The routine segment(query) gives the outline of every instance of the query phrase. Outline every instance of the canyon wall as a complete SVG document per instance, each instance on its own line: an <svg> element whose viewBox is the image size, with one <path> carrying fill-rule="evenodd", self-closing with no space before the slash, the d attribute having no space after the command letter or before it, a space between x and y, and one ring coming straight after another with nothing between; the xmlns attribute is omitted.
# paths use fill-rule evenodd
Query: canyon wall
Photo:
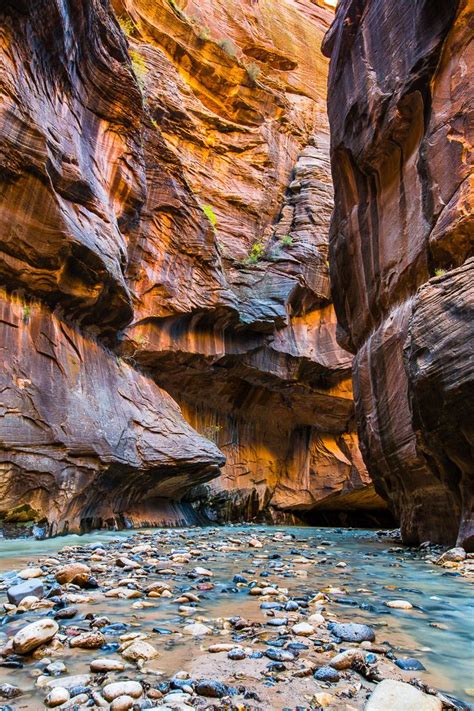
<svg viewBox="0 0 474 711"><path fill-rule="evenodd" d="M370 484L356 441L351 384L351 356L336 343L336 321L331 301L328 270L328 228L332 205L328 129L325 108L327 61L318 49L334 15L322 0L184 2L165 0L5 0L0 11L0 176L0 249L2 398L0 404L0 509L8 520L44 520L50 533L96 526L191 521L203 516L221 520L262 517L272 520L305 512L361 510L376 518L385 505Z"/></svg>
<svg viewBox="0 0 474 711"><path fill-rule="evenodd" d="M472 177L473 100L472 84L474 11L470 1L423 0L416 2L342 0L322 49L331 58L328 91L332 168L335 191L335 207L330 234L330 257L332 289L338 321L338 342L354 354L354 390L361 449L377 491L389 502L400 519L405 542L438 541L474 548L473 491L474 487L474 298L473 182Z"/></svg>

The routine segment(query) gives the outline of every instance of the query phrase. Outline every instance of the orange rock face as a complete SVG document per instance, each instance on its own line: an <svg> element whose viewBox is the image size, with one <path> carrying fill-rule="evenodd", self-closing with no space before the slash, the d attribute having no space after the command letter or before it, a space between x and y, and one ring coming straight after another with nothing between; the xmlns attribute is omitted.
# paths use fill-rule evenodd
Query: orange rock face
<svg viewBox="0 0 474 711"><path fill-rule="evenodd" d="M390 501L400 520L406 542L437 541L474 546L472 503L474 447L472 381L474 334L472 267L474 248L472 213L472 82L468 81L473 61L471 36L474 19L472 3L435 1L401 4L382 0L367 6L357 0L342 0L323 48L331 58L328 99L336 205L331 228L330 259L340 344L355 353L354 378L356 407L362 451L378 492Z"/></svg>
<svg viewBox="0 0 474 711"><path fill-rule="evenodd" d="M25 501L50 523L52 531L113 521L156 522L183 520L191 506L220 519L259 515L262 510L294 512L322 509L376 509L385 505L369 486L354 432L350 355L338 346L328 275L328 227L332 203L325 96L327 61L318 49L333 15L324 1L173 2L169 0L112 0L113 10L98 0L82 0L67 11L57 0L8 0L0 11L2 59L0 125L2 187L0 273L2 286L4 377L9 398L0 418L5 509ZM191 429L161 386L179 403Z"/></svg>

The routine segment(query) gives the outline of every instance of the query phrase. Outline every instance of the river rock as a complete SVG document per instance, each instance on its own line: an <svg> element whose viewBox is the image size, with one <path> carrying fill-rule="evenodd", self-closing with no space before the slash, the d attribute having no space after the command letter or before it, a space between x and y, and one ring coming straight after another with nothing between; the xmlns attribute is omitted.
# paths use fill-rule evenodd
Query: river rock
<svg viewBox="0 0 474 711"><path fill-rule="evenodd" d="M49 707L55 707L65 703L70 700L70 693L66 688L62 687L54 687L49 693L45 700L45 704Z"/></svg>
<svg viewBox="0 0 474 711"><path fill-rule="evenodd" d="M201 576L213 576L213 572L205 568L201 567L196 567L193 572L198 575Z"/></svg>
<svg viewBox="0 0 474 711"><path fill-rule="evenodd" d="M58 583L62 585L70 583L83 587L88 581L91 575L91 570L87 565L80 563L70 563L61 567L56 571L55 576Z"/></svg>
<svg viewBox="0 0 474 711"><path fill-rule="evenodd" d="M22 690L18 687L15 686L8 683L0 684L0 698L6 699L8 700L19 697L23 694Z"/></svg>
<svg viewBox="0 0 474 711"><path fill-rule="evenodd" d="M440 700L434 696L428 695L420 691L413 686L403 682L386 679L380 682L370 697L365 707L365 711L442 711L442 704Z"/></svg>
<svg viewBox="0 0 474 711"><path fill-rule="evenodd" d="M465 560L467 555L465 550L461 547L454 547L443 553L436 561L436 565L442 565L448 562L461 562Z"/></svg>
<svg viewBox="0 0 474 711"><path fill-rule="evenodd" d="M146 661L154 658L158 655L158 651L150 644L143 640L136 640L129 645L122 649L121 653L123 657L131 661Z"/></svg>
<svg viewBox="0 0 474 711"><path fill-rule="evenodd" d="M332 634L344 641L352 642L375 641L375 634L373 629L365 624L349 623L334 623L331 627Z"/></svg>
<svg viewBox="0 0 474 711"><path fill-rule="evenodd" d="M107 684L102 690L102 694L105 699L110 702L121 696L128 696L137 699L141 697L143 693L143 689L140 683L135 681L120 681Z"/></svg>
<svg viewBox="0 0 474 711"><path fill-rule="evenodd" d="M192 636L202 636L207 635L212 633L212 629L205 625L201 623L196 622L185 626L182 630L184 634Z"/></svg>
<svg viewBox="0 0 474 711"><path fill-rule="evenodd" d="M319 681L334 683L339 680L340 676L337 670L331 666L325 665L322 666L314 672L314 678Z"/></svg>
<svg viewBox="0 0 474 711"><path fill-rule="evenodd" d="M352 648L346 650L335 656L330 660L329 665L337 670L342 670L349 669L351 666L353 661L356 659L363 661L364 657L363 653L357 648Z"/></svg>
<svg viewBox="0 0 474 711"><path fill-rule="evenodd" d="M35 604L39 602L39 598L36 596L32 595L24 598L22 600L18 606L18 611L19 611L23 612L32 609ZM50 602L51 606L54 604Z"/></svg>
<svg viewBox="0 0 474 711"><path fill-rule="evenodd" d="M110 711L127 711L132 708L135 703L136 699L128 695L122 695L113 700L110 706Z"/></svg>
<svg viewBox="0 0 474 711"><path fill-rule="evenodd" d="M21 579L28 580L38 578L43 576L44 574L41 568L37 567L29 567L22 570L18 573L18 577L23 578Z"/></svg>
<svg viewBox="0 0 474 711"><path fill-rule="evenodd" d="M385 605L390 608L406 610L414 608L413 607L413 606L409 601L403 600L393 600L385 602Z"/></svg>
<svg viewBox="0 0 474 711"><path fill-rule="evenodd" d="M91 672L95 673L99 672L122 671L125 667L124 663L120 660L111 658L104 657L91 661L90 666Z"/></svg>
<svg viewBox="0 0 474 711"><path fill-rule="evenodd" d="M42 583L36 579L31 579L8 588L7 595L8 600L11 604L18 605L26 597L34 596L41 599L44 595L44 588Z"/></svg>
<svg viewBox="0 0 474 711"><path fill-rule="evenodd" d="M307 620L309 624L315 627L325 624L325 620L324 616L318 613L313 613L315 614L310 615Z"/></svg>
<svg viewBox="0 0 474 711"><path fill-rule="evenodd" d="M408 658L404 659L396 659L395 663L399 668L405 671L422 671L426 670L423 664L418 660L414 658Z"/></svg>
<svg viewBox="0 0 474 711"><path fill-rule="evenodd" d="M60 628L54 620L45 618L27 625L17 632L13 639L13 649L16 654L28 654L40 646L45 644L52 640Z"/></svg>
<svg viewBox="0 0 474 711"><path fill-rule="evenodd" d="M314 627L306 622L300 622L292 627L292 631L295 635L300 636L309 636L314 635L315 631Z"/></svg>
<svg viewBox="0 0 474 711"><path fill-rule="evenodd" d="M213 653L228 652L236 648L236 645L231 643L219 643L211 645L208 649L208 652Z"/></svg>
<svg viewBox="0 0 474 711"><path fill-rule="evenodd" d="M78 614L78 608L73 606L68 606L57 611L54 615L55 619L70 619Z"/></svg>
<svg viewBox="0 0 474 711"><path fill-rule="evenodd" d="M101 647L105 644L105 639L104 635L100 632L96 631L92 631L77 635L70 640L70 648L97 649Z"/></svg>
<svg viewBox="0 0 474 711"><path fill-rule="evenodd" d="M47 679L43 685L52 688L63 687L69 691L73 690L75 688L86 687L90 684L91 680L91 676L88 674L81 674L79 675L73 675L56 679Z"/></svg>
<svg viewBox="0 0 474 711"><path fill-rule="evenodd" d="M312 696L311 703L318 708L325 708L330 705L334 702L335 698L334 696L326 692L320 692ZM346 706L346 710L350 707Z"/></svg>
<svg viewBox="0 0 474 711"><path fill-rule="evenodd" d="M294 661L296 657L293 653L288 650L283 649L274 647L270 647L264 651L264 655L270 659L274 661L283 662Z"/></svg>
<svg viewBox="0 0 474 711"><path fill-rule="evenodd" d="M224 684L218 681L210 679L202 679L195 682L194 691L199 695L214 698L221 698L225 696L229 693L229 688Z"/></svg>

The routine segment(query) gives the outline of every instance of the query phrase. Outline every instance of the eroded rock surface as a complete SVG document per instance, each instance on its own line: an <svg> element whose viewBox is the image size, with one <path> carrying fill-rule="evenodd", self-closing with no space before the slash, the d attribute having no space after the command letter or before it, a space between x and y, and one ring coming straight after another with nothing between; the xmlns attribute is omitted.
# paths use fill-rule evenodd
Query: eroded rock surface
<svg viewBox="0 0 474 711"><path fill-rule="evenodd" d="M468 67L472 65L472 4L466 1L409 3L403 6L386 0L365 4L357 0L341 0L334 23L325 40L324 51L331 56L328 98L336 205L330 234L330 259L334 301L339 324L339 343L356 354L354 369L355 401L363 455L378 492L388 500L401 520L403 536L406 542L439 541L472 546L473 432L473 382L472 355L474 343L472 273L473 236L472 215L472 94Z"/></svg>
<svg viewBox="0 0 474 711"><path fill-rule="evenodd" d="M385 504L369 486L354 430L350 355L337 345L328 271L328 226L332 203L325 96L327 61L318 49L334 14L323 1L236 3L127 0L85 0L72 4L7 0L0 11L2 32L0 133L2 174L0 280L2 286L4 387L0 422L3 510L24 522L46 517L52 531L130 520L137 523L180 521L196 508L222 519L318 509L376 509ZM224 459L216 443L228 459L221 477L206 489L196 486L215 478ZM185 423L173 402L158 386L170 393L201 437Z"/></svg>
<svg viewBox="0 0 474 711"><path fill-rule="evenodd" d="M154 383L92 341L86 339L38 305L32 305L26 318L23 303L3 299L0 312L0 345L2 405L0 411L1 433L3 445L0 457L0 510L10 510L18 501L29 504L39 520L47 519L50 533L108 524L123 523L127 519L140 523L186 520L185 515L173 510L164 499L179 499L189 486L217 475L224 458L215 445L199 435L186 423L174 401Z"/></svg>

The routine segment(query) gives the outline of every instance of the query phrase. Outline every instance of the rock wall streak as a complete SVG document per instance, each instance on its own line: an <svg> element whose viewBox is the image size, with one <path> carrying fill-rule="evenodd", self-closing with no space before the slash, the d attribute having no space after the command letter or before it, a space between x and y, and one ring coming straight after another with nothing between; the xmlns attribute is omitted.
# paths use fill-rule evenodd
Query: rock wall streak
<svg viewBox="0 0 474 711"><path fill-rule="evenodd" d="M474 467L473 354L474 341L473 288L472 155L473 122L472 55L473 6L466 0L455 1L433 0L399 4L389 0L340 0L335 21L322 48L331 57L328 96L335 203L330 236L330 265L340 344L355 353L354 380L357 419L363 455L378 492L390 502L401 521L405 542L440 541L474 547L472 500Z"/></svg>

